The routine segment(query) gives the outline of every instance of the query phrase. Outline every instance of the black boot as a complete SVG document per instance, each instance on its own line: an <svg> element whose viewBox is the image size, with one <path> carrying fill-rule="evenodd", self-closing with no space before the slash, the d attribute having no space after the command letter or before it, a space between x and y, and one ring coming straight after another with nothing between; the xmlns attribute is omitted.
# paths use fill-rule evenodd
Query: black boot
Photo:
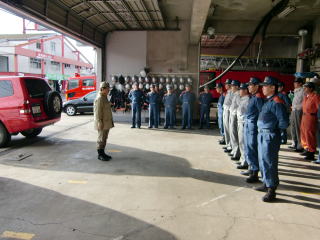
<svg viewBox="0 0 320 240"><path fill-rule="evenodd" d="M262 185L258 187L255 187L254 190L262 192L267 192L267 188L265 184Z"/></svg>
<svg viewBox="0 0 320 240"><path fill-rule="evenodd" d="M250 170L246 171L243 171L239 174L246 176L250 176L250 175L252 171Z"/></svg>
<svg viewBox="0 0 320 240"><path fill-rule="evenodd" d="M238 164L237 169L248 169L248 166L244 165L239 165Z"/></svg>
<svg viewBox="0 0 320 240"><path fill-rule="evenodd" d="M108 158L104 152L104 150L103 149L99 149L97 150L98 154L98 160L104 161L108 161L111 159L109 158Z"/></svg>
<svg viewBox="0 0 320 240"><path fill-rule="evenodd" d="M258 171L251 171L250 176L249 174L249 178L246 179L246 182L249 183L255 183L259 182L258 173Z"/></svg>
<svg viewBox="0 0 320 240"><path fill-rule="evenodd" d="M307 153L304 158L306 160L314 160L314 152L307 152Z"/></svg>
<svg viewBox="0 0 320 240"><path fill-rule="evenodd" d="M113 158L109 155L104 152L106 151L103 151L104 156L110 160Z"/></svg>
<svg viewBox="0 0 320 240"><path fill-rule="evenodd" d="M271 202L275 200L276 199L276 195L275 188L267 188L267 192L266 195L261 199L265 202Z"/></svg>

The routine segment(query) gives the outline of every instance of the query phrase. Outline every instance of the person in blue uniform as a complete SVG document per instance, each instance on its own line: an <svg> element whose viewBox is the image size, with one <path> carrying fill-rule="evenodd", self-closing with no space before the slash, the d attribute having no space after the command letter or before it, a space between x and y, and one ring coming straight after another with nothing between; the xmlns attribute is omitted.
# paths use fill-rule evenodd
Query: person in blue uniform
<svg viewBox="0 0 320 240"><path fill-rule="evenodd" d="M178 102L178 98L173 92L172 86L170 84L167 89L167 93L165 94L163 98L163 102L165 109L165 118L164 129L171 128L169 129L174 129L176 122L176 106Z"/></svg>
<svg viewBox="0 0 320 240"><path fill-rule="evenodd" d="M292 104L290 99L287 94L284 90L284 86L285 86L283 82L279 82L278 85L278 95L285 103L287 110L288 116L290 116L290 114L291 104ZM286 144L287 142L287 129L286 129L281 132L281 144Z"/></svg>
<svg viewBox="0 0 320 240"><path fill-rule="evenodd" d="M180 101L182 105L182 129L187 129L185 128L191 129L192 125L193 111L193 107L195 99L195 97L194 93L191 92L191 86L187 84L186 87L186 91L182 92L180 96Z"/></svg>
<svg viewBox="0 0 320 240"><path fill-rule="evenodd" d="M258 139L259 161L263 182L263 185L255 190L266 191L265 196L261 199L265 202L271 202L275 200L276 196L276 189L279 183L278 170L278 158L281 142L280 133L289 126L289 119L285 103L277 94L278 80L273 77L266 77L262 83L263 89L263 93L266 97L266 101L260 112L257 124L258 126Z"/></svg>
<svg viewBox="0 0 320 240"><path fill-rule="evenodd" d="M247 111L244 118L245 123L244 124L244 142L245 146L244 148L245 154L245 158L249 166L249 170L241 173L244 175L250 176L245 180L249 183L254 183L259 181L258 176L259 169L258 150L258 145L257 140L258 130L257 125L258 117L264 103L263 95L259 91L260 85L260 79L255 77L251 77L248 83L248 90L251 95L248 104Z"/></svg>
<svg viewBox="0 0 320 240"><path fill-rule="evenodd" d="M136 127L140 128L141 126L141 109L143 102L144 104L145 97L142 91L138 88L138 84L136 82L133 86L133 90L129 93L129 98L131 102L132 106L132 124L131 128L135 128Z"/></svg>
<svg viewBox="0 0 320 240"><path fill-rule="evenodd" d="M217 83L216 86L216 90L220 95L217 106L218 110L218 124L220 132L220 134L222 138L223 139L219 140L219 144L224 145L226 144L225 139L224 133L223 118L223 107L224 101L226 94L223 89L223 84L221 83Z"/></svg>
<svg viewBox="0 0 320 240"><path fill-rule="evenodd" d="M158 128L159 122L159 118L158 114L159 108L159 103L160 95L156 92L155 91L155 86L153 85L150 86L150 91L147 95L146 97L146 101L149 105L149 128L156 127L154 128Z"/></svg>
<svg viewBox="0 0 320 240"><path fill-rule="evenodd" d="M207 86L204 87L204 92L200 93L199 99L200 107L200 127L198 128L202 129L204 124L205 124L206 128L210 129L210 104L212 103L213 99L211 93L209 93L209 87Z"/></svg>

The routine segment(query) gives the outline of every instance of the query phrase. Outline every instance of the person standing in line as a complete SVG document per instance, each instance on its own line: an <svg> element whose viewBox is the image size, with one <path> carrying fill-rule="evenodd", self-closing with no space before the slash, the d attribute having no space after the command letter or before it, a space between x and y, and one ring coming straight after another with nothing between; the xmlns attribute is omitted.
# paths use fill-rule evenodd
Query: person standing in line
<svg viewBox="0 0 320 240"><path fill-rule="evenodd" d="M288 117L289 115L290 117L291 101L287 94L284 90L284 86L285 86L283 82L279 82L278 85L278 96L284 101L287 108ZM281 144L287 144L287 129L286 129L281 132Z"/></svg>
<svg viewBox="0 0 320 240"><path fill-rule="evenodd" d="M263 88L263 93L266 97L266 101L261 110L258 120L258 141L259 161L259 165L261 170L263 185L259 187L255 188L255 190L267 192L262 199L265 202L273 202L276 198L276 189L279 184L278 167L278 158L281 142L281 130L287 129L289 123L289 119L284 101L277 95L278 80L273 77L266 77L262 84Z"/></svg>
<svg viewBox="0 0 320 240"><path fill-rule="evenodd" d="M158 119L159 103L159 98L160 98L159 94L155 92L155 86L151 84L150 89L151 90L147 95L146 100L149 105L149 127L147 128L151 128L153 127L158 128L159 122L158 123L159 117Z"/></svg>
<svg viewBox="0 0 320 240"><path fill-rule="evenodd" d="M237 109L239 105L240 101L240 90L239 92L240 82L237 80L233 80L231 84L231 88L233 93L233 96L232 103L229 110L230 112L229 122L230 136L230 141L232 150L229 154L230 157L231 155L231 160L239 161L240 157L240 152L239 145L238 132L237 113Z"/></svg>
<svg viewBox="0 0 320 240"><path fill-rule="evenodd" d="M112 116L111 105L107 98L110 88L109 83L103 82L102 82L100 86L100 91L96 98L94 102L94 126L95 128L98 132L97 145L98 159L102 161L108 161L113 158L105 153L105 149L110 129L114 127L113 118Z"/></svg>
<svg viewBox="0 0 320 240"><path fill-rule="evenodd" d="M244 140L245 142L244 131L245 115L246 115L249 99L248 85L246 83L242 83L240 86L240 101L239 105L237 109L238 132L239 143L240 155L240 163L237 167L237 169L248 169L248 164L246 160L245 153L245 145Z"/></svg>
<svg viewBox="0 0 320 240"><path fill-rule="evenodd" d="M302 115L302 104L304 96L304 91L302 85L303 87L304 79L302 78L296 78L294 81L294 96L292 102L292 110L290 118L291 131L292 141L292 145L288 147L295 150L294 151L298 152L302 152L303 150L301 143L301 138L300 131Z"/></svg>
<svg viewBox="0 0 320 240"><path fill-rule="evenodd" d="M317 127L317 114L319 103L319 97L315 91L315 84L312 82L308 82L303 85L305 95L303 100L302 107L303 113L301 123L301 144L305 151L301 155L305 156L304 159L309 160L314 160L314 155L316 151L317 141L316 135Z"/></svg>
<svg viewBox="0 0 320 240"><path fill-rule="evenodd" d="M219 140L219 144L224 145L226 144L225 139L224 133L223 120L223 106L226 94L223 89L223 84L221 83L217 83L216 86L216 90L220 95L217 106L218 110L218 124L220 132L220 134L222 138L223 139Z"/></svg>
<svg viewBox="0 0 320 240"><path fill-rule="evenodd" d="M180 96L180 101L182 105L182 128L180 129L186 129L184 128L191 129L192 129L193 110L193 106L195 101L195 97L194 93L191 92L191 86L187 84L186 87L186 91L182 92Z"/></svg>
<svg viewBox="0 0 320 240"><path fill-rule="evenodd" d="M248 83L248 88L251 95L249 101L245 118L245 123L244 127L245 137L244 144L245 142L245 157L247 162L249 166L249 170L245 172L241 172L242 175L250 176L246 180L246 182L251 183L259 182L258 174L259 172L258 147L257 137L258 135L258 129L257 125L258 117L264 103L263 95L259 92L260 86L260 78L252 77Z"/></svg>
<svg viewBox="0 0 320 240"><path fill-rule="evenodd" d="M171 128L169 129L174 129L176 124L176 106L178 102L178 100L177 96L173 93L171 84L167 89L169 91L164 95L163 99L163 103L165 108L165 118L164 129Z"/></svg>
<svg viewBox="0 0 320 240"><path fill-rule="evenodd" d="M229 111L232 101L233 97L233 93L231 89L231 84L232 80L231 79L227 79L225 83L225 87L227 92L224 100L223 109L223 123L224 131L226 146L222 148L226 149L223 151L227 153L228 153L232 151L231 147L230 138L230 132L229 123L230 111Z"/></svg>
<svg viewBox="0 0 320 240"><path fill-rule="evenodd" d="M140 90L137 83L134 83L133 85L133 89L129 94L129 98L131 102L132 106L132 124L131 128L136 128L136 127L140 128L141 126L141 110L142 106L144 103L145 97L142 91L143 90Z"/></svg>
<svg viewBox="0 0 320 240"><path fill-rule="evenodd" d="M204 92L200 93L199 99L200 107L200 127L198 128L202 129L203 128L203 124L205 124L206 128L209 129L210 127L210 106L213 100L211 93L209 93L209 87L207 86L204 87Z"/></svg>
<svg viewBox="0 0 320 240"><path fill-rule="evenodd" d="M320 135L320 107L318 106L317 118L318 120L318 135ZM313 162L311 163L320 164L320 150L317 158L317 160L313 161L311 161Z"/></svg>

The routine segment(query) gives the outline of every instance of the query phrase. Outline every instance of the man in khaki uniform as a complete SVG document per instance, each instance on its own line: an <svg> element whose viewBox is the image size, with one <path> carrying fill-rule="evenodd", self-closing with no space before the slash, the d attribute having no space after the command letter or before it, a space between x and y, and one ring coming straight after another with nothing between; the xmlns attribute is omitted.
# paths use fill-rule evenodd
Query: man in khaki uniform
<svg viewBox="0 0 320 240"><path fill-rule="evenodd" d="M107 98L109 91L110 88L109 83L103 82L102 82L100 86L100 91L98 95L94 102L94 124L95 128L98 132L97 147L98 155L98 159L102 161L109 161L112 157L108 155L105 153L105 149L109 132L109 130L113 127L114 127L112 114L111 109L111 105Z"/></svg>

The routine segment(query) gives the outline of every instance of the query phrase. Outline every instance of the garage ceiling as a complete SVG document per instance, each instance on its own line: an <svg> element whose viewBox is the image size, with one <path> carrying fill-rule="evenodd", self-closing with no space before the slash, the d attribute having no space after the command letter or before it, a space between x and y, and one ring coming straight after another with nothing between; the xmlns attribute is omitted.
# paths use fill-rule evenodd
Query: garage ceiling
<svg viewBox="0 0 320 240"><path fill-rule="evenodd" d="M214 9L213 13L208 16L206 25L214 27L217 34L224 34L251 35L254 29L262 18L279 0L213 0ZM286 16L282 18L274 17L268 29L268 35L275 35L288 36L297 35L298 30L306 26L312 25L312 23L316 18L320 16L320 0L291 0L288 5L296 9L294 10Z"/></svg>
<svg viewBox="0 0 320 240"><path fill-rule="evenodd" d="M177 22L175 22L177 18L181 21L190 21L190 44L197 44L201 38L202 31L210 26L214 28L217 36L222 35L214 40L207 41L208 45L224 46L230 44L230 40L236 36L250 36L260 20L279 0L157 0L0 0L0 6L32 20L58 31L71 35L78 39L102 48L105 44L105 37L108 32L118 30L128 31L135 30L176 30ZM296 9L283 18L274 17L266 34L276 36L296 36L299 29L310 26L319 15L320 9L320 0L291 0L290 4Z"/></svg>

